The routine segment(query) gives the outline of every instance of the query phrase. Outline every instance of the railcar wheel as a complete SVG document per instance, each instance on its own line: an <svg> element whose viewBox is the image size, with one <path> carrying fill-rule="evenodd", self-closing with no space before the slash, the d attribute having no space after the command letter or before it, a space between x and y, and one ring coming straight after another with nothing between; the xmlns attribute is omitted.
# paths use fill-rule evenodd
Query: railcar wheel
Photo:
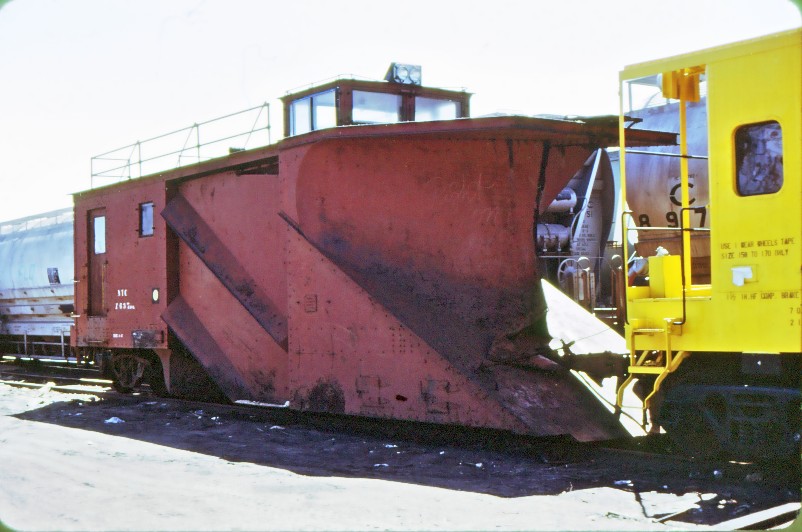
<svg viewBox="0 0 802 532"><path fill-rule="evenodd" d="M149 365L148 361L138 356L127 353L120 354L116 352L112 357L113 386L119 393L129 393L142 383L146 370Z"/></svg>

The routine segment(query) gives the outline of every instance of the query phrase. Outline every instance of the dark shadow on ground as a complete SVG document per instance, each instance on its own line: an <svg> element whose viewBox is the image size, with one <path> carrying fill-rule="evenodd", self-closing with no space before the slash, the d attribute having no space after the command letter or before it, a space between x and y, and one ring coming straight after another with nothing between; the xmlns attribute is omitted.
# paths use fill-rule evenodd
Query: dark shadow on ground
<svg viewBox="0 0 802 532"><path fill-rule="evenodd" d="M248 462L287 470L303 475L373 478L510 497L557 494L570 490L609 487L640 493L655 492L682 494L695 492L718 494L714 501L703 504L698 516L682 516L693 522L717 522L763 508L800 500L799 464L780 464L776 467L655 458L646 454L617 453L559 438L543 439L522 438L499 432L436 428L428 425L370 421L353 423L353 417L301 416L288 410L232 409L223 405L190 403L168 399L111 395L98 401L57 403L14 416L20 419L48 423L129 438L214 456L233 462Z"/></svg>

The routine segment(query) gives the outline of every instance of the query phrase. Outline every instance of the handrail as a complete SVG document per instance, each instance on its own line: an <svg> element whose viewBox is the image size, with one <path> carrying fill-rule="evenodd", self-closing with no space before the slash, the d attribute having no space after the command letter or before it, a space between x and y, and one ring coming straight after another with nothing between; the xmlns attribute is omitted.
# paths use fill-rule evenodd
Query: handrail
<svg viewBox="0 0 802 532"><path fill-rule="evenodd" d="M685 210L689 211L700 208L706 208L710 205L686 207L680 208L679 227L657 226L642 227L636 226L632 227L628 227L626 223L626 216L632 217L633 211L628 210L621 213L621 223L622 237L623 241L628 241L627 237L627 233L631 231L657 231L686 232L690 233L697 232L710 233L710 228L699 227L701 228L684 227L684 220L681 215ZM683 266L681 273L681 280L683 296L683 317L681 322L674 322L675 325L682 325L685 321L686 287L686 281L685 270ZM680 256L680 263L684 265L685 257L685 244L684 239L681 239ZM627 309L627 297L623 299L625 324L629 324ZM624 267L626 271L627 262L625 262Z"/></svg>
<svg viewBox="0 0 802 532"><path fill-rule="evenodd" d="M272 143L271 136L270 104L266 102L260 105L194 124L190 126L159 135L99 154L91 158L91 187L95 188L95 178L104 178L118 181L140 177L149 173L178 167L203 161L227 154L225 150L214 150L208 148L230 140L244 138L243 149L264 146ZM201 143L201 129L203 125L206 132L214 128L213 137ZM251 115L255 115L250 127L234 121ZM194 152L190 164L182 161L190 151ZM253 146L249 146L252 139L260 133L265 133ZM178 155L178 162L170 162L167 158ZM151 164L160 160L164 160L164 164ZM190 145L190 140L194 135L194 143ZM229 147L229 151L241 148ZM146 154L149 148L153 154ZM182 146L180 138L184 138ZM258 125L263 121L264 125Z"/></svg>
<svg viewBox="0 0 802 532"><path fill-rule="evenodd" d="M683 325L686 321L686 291L686 277L685 268L682 266L681 271L682 299L682 319L679 321L674 321L673 325ZM694 207L681 207L679 219L680 221L680 230L687 232L695 232L694 228L684 228L684 218L683 213L694 209ZM685 256L685 239L683 238L680 245L680 263L684 266ZM697 228L696 230L702 229L707 230L704 232L710 232L710 228ZM705 205L704 208L706 208L710 205Z"/></svg>
<svg viewBox="0 0 802 532"><path fill-rule="evenodd" d="M624 296L622 300L624 321L626 325L629 325L628 314L628 304L627 289L629 284L628 279L628 259L625 253L623 258L624 286ZM632 215L634 211L622 210L621 217L621 223L622 251L627 252L628 234L628 228L626 224L626 217Z"/></svg>
<svg viewBox="0 0 802 532"><path fill-rule="evenodd" d="M698 228L690 228L662 226L637 226L625 229L628 231L675 231L698 232L710 232L710 228L706 228L702 227ZM706 207L707 206L682 208L679 210L692 210ZM632 211L628 211L623 214L632 214Z"/></svg>
<svg viewBox="0 0 802 532"><path fill-rule="evenodd" d="M688 159L695 160L707 160L710 158L708 156L700 155L684 155L676 153L664 152L657 152L645 150L641 150L627 149L624 153L630 154L649 155L669 157Z"/></svg>

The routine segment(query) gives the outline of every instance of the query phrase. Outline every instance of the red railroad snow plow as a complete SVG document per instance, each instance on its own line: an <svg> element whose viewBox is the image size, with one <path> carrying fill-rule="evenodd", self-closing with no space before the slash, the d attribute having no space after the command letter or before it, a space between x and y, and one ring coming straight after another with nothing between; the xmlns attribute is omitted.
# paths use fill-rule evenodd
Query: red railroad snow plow
<svg viewBox="0 0 802 532"><path fill-rule="evenodd" d="M486 117L323 128L289 138L269 147L235 153L203 163L75 195L76 220L90 220L92 211L105 213L104 273L92 275L94 224L76 226L76 264L84 264L85 283L79 283L78 301L91 301L91 291L126 295L133 309L118 310L98 302L77 321L77 343L113 355L158 359L170 393L192 396L221 395L231 401L245 400L285 405L295 409L501 429L531 435L569 434L579 440L607 439L625 434L617 419L553 356L545 323L546 306L540 286L533 232L539 216L596 149L617 144L618 124L521 117ZM137 207L152 201L159 216L146 242L133 231ZM674 136L639 130L628 138L639 145L673 142ZM148 260L130 260L148 247Z"/></svg>

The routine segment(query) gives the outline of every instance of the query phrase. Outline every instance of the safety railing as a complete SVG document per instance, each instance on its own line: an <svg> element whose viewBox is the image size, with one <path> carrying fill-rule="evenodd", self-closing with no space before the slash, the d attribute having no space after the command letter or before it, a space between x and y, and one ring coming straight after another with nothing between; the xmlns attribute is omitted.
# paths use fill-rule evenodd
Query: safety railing
<svg viewBox="0 0 802 532"><path fill-rule="evenodd" d="M271 144L270 103L265 104L195 124L191 126L127 145L104 153L91 158L91 187L99 186L200 162L225 155L229 153L263 146Z"/></svg>
<svg viewBox="0 0 802 532"><path fill-rule="evenodd" d="M680 227L657 226L651 227L635 226L627 227L627 217L632 217L633 211L623 211L622 216L622 225L625 240L629 231L647 232L652 231L675 232L680 234L687 233L711 233L710 229L703 227L699 228L685 227L682 214L686 211L694 210L694 208L688 208L682 207L680 211L679 221ZM686 248L684 239L680 239L680 257L681 271L682 309L683 314L681 320L675 321L674 325L681 325L685 323L686 315L686 292L688 288L688 281L686 277L685 266L686 262L690 257ZM705 206L695 208L708 208L707 204ZM626 297L623 302L626 306ZM627 315L626 321L629 323Z"/></svg>

